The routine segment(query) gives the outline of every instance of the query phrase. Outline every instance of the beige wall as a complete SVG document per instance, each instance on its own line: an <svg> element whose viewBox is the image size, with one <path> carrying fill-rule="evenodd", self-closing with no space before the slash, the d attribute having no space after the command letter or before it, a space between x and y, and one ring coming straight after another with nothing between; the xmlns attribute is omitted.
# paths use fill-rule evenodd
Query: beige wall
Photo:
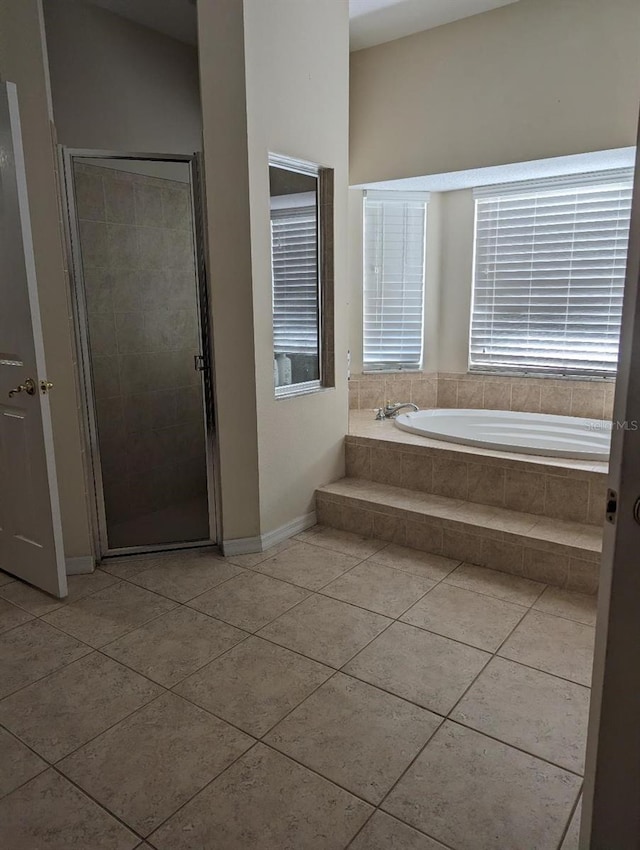
<svg viewBox="0 0 640 850"><path fill-rule="evenodd" d="M522 0L512 5L351 54L351 149L350 180L351 184L481 167L635 145L640 85L640 3L633 0Z"/></svg>
<svg viewBox="0 0 640 850"><path fill-rule="evenodd" d="M347 427L346 349L347 263L346 238L348 131L348 25L346 5L339 0L329 0L321 5L307 0L243 0L201 0L199 7L199 32L213 329L224 541L267 534L313 511L314 490L319 486L344 474L343 440ZM306 396L275 401L274 397L271 310L271 277L268 155L270 151L310 160L335 168L336 204L336 333L337 387Z"/></svg>
<svg viewBox="0 0 640 850"><path fill-rule="evenodd" d="M348 113L348 5L340 0L269 0L244 0L246 60L256 373L260 467L260 506L262 534L274 530L313 510L315 488L344 475L343 439L347 429L347 386L346 381L348 280L347 257ZM336 387L302 397L274 400L271 307L270 219L267 153L285 154L335 168L335 331Z"/></svg>
<svg viewBox="0 0 640 850"><path fill-rule="evenodd" d="M473 267L474 229L475 208L472 189L441 193L442 225L439 277L435 278L440 294L437 339L437 370L447 372L467 372L468 364Z"/></svg>
<svg viewBox="0 0 640 850"><path fill-rule="evenodd" d="M198 78L197 49L95 6L75 0L51 0L45 3L45 17L55 121L60 143L73 147L134 152L191 153L201 148L201 121Z"/></svg>
<svg viewBox="0 0 640 850"><path fill-rule="evenodd" d="M4 0L1 11L0 30L0 76L17 84L21 118L36 266L48 375L55 385L51 397L51 405L57 468L59 472L59 485L65 554L67 558L89 555L92 551L84 473L70 313L57 194L46 59L43 54L42 20L39 0Z"/></svg>
<svg viewBox="0 0 640 850"><path fill-rule="evenodd" d="M251 248L243 12L241 0L200 0L198 11L200 71L204 144L203 152L207 186L207 219L211 313L215 373L222 537L225 541L260 535L260 511L258 477L258 448L254 342Z"/></svg>

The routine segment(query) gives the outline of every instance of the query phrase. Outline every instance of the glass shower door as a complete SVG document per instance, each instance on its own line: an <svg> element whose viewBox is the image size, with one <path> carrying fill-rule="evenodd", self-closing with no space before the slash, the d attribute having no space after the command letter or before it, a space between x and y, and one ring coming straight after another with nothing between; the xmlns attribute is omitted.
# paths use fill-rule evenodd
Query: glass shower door
<svg viewBox="0 0 640 850"><path fill-rule="evenodd" d="M190 162L75 156L71 157L77 229L76 282L83 304L89 412L95 445L93 455L102 552L165 548L210 540L208 421L202 371L206 349L202 338L201 301L196 257Z"/></svg>

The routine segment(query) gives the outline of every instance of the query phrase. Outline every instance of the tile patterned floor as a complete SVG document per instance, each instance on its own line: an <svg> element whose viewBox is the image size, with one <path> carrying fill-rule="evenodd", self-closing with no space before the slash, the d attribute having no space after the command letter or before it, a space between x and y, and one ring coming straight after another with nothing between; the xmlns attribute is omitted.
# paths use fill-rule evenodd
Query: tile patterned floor
<svg viewBox="0 0 640 850"><path fill-rule="evenodd" d="M109 561L91 576L71 577L69 598L64 604L0 573L0 844L16 850L346 850L576 850L595 619L595 599L550 588L536 582L318 526L264 554L224 558L207 551Z"/></svg>

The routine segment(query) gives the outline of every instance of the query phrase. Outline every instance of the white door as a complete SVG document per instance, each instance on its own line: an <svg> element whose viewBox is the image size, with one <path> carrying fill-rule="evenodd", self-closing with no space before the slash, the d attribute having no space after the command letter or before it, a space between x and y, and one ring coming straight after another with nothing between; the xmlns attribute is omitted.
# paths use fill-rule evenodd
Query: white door
<svg viewBox="0 0 640 850"><path fill-rule="evenodd" d="M601 572L595 659L580 846L584 850L639 850L640 846L640 296L640 157L636 166L619 367L614 412L614 428L608 485L612 492L610 521L606 522Z"/></svg>
<svg viewBox="0 0 640 850"><path fill-rule="evenodd" d="M0 85L0 568L58 597L66 596L67 590L48 391L36 280L16 87L11 82Z"/></svg>

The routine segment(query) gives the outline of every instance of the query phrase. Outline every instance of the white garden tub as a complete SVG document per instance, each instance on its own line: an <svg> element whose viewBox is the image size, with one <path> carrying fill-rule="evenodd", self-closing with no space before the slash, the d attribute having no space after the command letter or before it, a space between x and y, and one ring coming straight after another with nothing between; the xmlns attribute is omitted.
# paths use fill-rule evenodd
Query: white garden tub
<svg viewBox="0 0 640 850"><path fill-rule="evenodd" d="M600 461L608 461L611 436L611 423L606 421L557 415L490 410L462 409L431 409L397 415L394 421L400 429L431 438L466 445L533 455Z"/></svg>

